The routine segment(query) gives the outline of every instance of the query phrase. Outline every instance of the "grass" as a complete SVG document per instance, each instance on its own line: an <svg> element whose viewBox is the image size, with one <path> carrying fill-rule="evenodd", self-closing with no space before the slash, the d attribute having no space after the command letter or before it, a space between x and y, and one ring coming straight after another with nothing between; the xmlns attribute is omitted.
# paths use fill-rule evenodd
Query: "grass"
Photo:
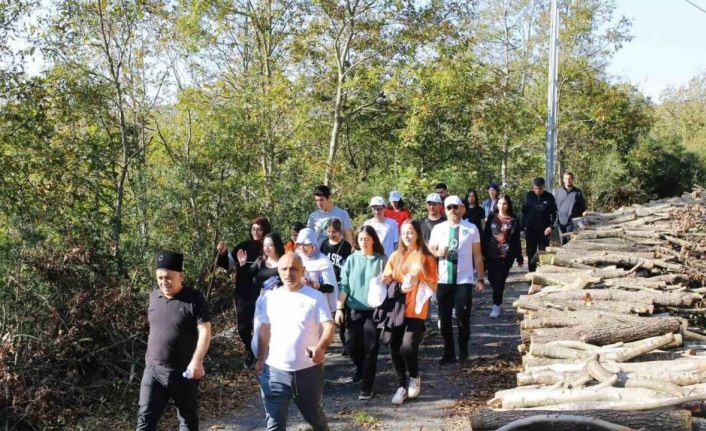
<svg viewBox="0 0 706 431"><path fill-rule="evenodd" d="M369 427L373 426L377 423L377 419L365 411L359 410L355 410L351 416L356 425L363 427Z"/></svg>

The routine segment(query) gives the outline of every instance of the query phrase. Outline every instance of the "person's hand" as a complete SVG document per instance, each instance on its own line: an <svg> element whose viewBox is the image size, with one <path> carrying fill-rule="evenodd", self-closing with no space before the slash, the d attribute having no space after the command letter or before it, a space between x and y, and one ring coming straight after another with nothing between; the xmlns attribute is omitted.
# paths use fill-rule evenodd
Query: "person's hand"
<svg viewBox="0 0 706 431"><path fill-rule="evenodd" d="M476 291L479 292L479 293L484 291L485 289L484 285L484 281L483 280L479 280L476 284Z"/></svg>
<svg viewBox="0 0 706 431"><path fill-rule="evenodd" d="M244 266L246 264L247 260L247 252L243 249L239 249L236 254L237 256L238 262L240 266Z"/></svg>
<svg viewBox="0 0 706 431"><path fill-rule="evenodd" d="M315 346L311 346L307 347L307 352L310 352L311 355L310 358L313 363L318 365L323 363L325 355L325 349L322 348L320 349Z"/></svg>
<svg viewBox="0 0 706 431"><path fill-rule="evenodd" d="M192 360L187 367L187 370L190 370L192 375L191 379L198 380L200 379L204 376L205 372L202 362Z"/></svg>
<svg viewBox="0 0 706 431"><path fill-rule="evenodd" d="M544 235L547 236L548 236L552 233L553 229L552 227L547 227L544 231Z"/></svg>
<svg viewBox="0 0 706 431"><path fill-rule="evenodd" d="M227 251L227 249L225 241L222 241L222 240L218 242L217 248L217 252L222 255L226 253Z"/></svg>
<svg viewBox="0 0 706 431"><path fill-rule="evenodd" d="M305 275L302 279L302 283L307 285L317 290L319 290L321 286L320 285L319 283L312 279L306 276Z"/></svg>
<svg viewBox="0 0 706 431"><path fill-rule="evenodd" d="M412 288L418 284L418 279L415 275L409 274L405 275L405 279L402 284L400 290L402 293L406 293L412 290Z"/></svg>
<svg viewBox="0 0 706 431"><path fill-rule="evenodd" d="M390 284L393 280L393 277L389 274L381 276L381 280L382 284L386 285Z"/></svg>
<svg viewBox="0 0 706 431"><path fill-rule="evenodd" d="M335 323L339 326L342 326L344 322L344 314L343 310L337 309L339 310L336 310L334 318Z"/></svg>
<svg viewBox="0 0 706 431"><path fill-rule="evenodd" d="M437 250L436 255L438 257L446 257L448 253L448 247L446 246L439 246Z"/></svg>
<svg viewBox="0 0 706 431"><path fill-rule="evenodd" d="M256 376L259 376L262 372L264 368L264 361L259 361L261 360L257 359L255 365L254 364L254 369Z"/></svg>

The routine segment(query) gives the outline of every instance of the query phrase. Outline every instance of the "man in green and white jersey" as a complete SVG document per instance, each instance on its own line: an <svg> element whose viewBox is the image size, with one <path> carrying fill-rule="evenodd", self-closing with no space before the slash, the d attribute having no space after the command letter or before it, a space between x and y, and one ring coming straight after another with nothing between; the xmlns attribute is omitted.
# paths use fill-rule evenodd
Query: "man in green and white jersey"
<svg viewBox="0 0 706 431"><path fill-rule="evenodd" d="M437 298L442 337L444 341L444 353L439 361L439 365L445 365L456 361L452 324L452 311L456 311L458 334L459 360L465 360L468 355L468 345L470 337L470 315L472 299L472 285L476 284L476 290L481 293L484 289L484 272L479 233L475 225L462 219L464 207L459 197L453 194L445 199L444 204L448 220L435 226L432 231L429 242L429 249L438 257L438 281Z"/></svg>

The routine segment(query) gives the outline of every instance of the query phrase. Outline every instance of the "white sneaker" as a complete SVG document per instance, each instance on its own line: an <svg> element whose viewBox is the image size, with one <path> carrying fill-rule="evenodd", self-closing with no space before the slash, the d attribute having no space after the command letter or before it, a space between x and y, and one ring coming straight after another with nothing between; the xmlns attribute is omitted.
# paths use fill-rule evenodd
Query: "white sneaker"
<svg viewBox="0 0 706 431"><path fill-rule="evenodd" d="M495 305L493 305L491 309L491 311L489 315L490 318L495 318L499 317L501 310L499 306Z"/></svg>
<svg viewBox="0 0 706 431"><path fill-rule="evenodd" d="M409 399L413 399L418 397L420 393L421 387L421 379L422 378L419 377L415 378L410 378L409 381L407 393Z"/></svg>
<svg viewBox="0 0 706 431"><path fill-rule="evenodd" d="M398 405L400 405L404 403L404 401L408 398L407 391L404 387L399 387L392 399L392 403Z"/></svg>

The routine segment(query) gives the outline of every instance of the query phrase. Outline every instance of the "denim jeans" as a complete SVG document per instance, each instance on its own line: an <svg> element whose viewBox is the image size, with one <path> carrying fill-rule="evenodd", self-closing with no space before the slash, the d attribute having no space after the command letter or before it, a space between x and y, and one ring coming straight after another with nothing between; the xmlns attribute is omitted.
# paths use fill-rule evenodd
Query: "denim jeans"
<svg viewBox="0 0 706 431"><path fill-rule="evenodd" d="M288 408L291 400L293 399L303 417L312 427L314 431L328 431L329 429L322 407L323 381L323 368L320 364L298 371L285 371L266 365L258 378L261 388L261 393L266 413L266 431L273 431L286 430Z"/></svg>

